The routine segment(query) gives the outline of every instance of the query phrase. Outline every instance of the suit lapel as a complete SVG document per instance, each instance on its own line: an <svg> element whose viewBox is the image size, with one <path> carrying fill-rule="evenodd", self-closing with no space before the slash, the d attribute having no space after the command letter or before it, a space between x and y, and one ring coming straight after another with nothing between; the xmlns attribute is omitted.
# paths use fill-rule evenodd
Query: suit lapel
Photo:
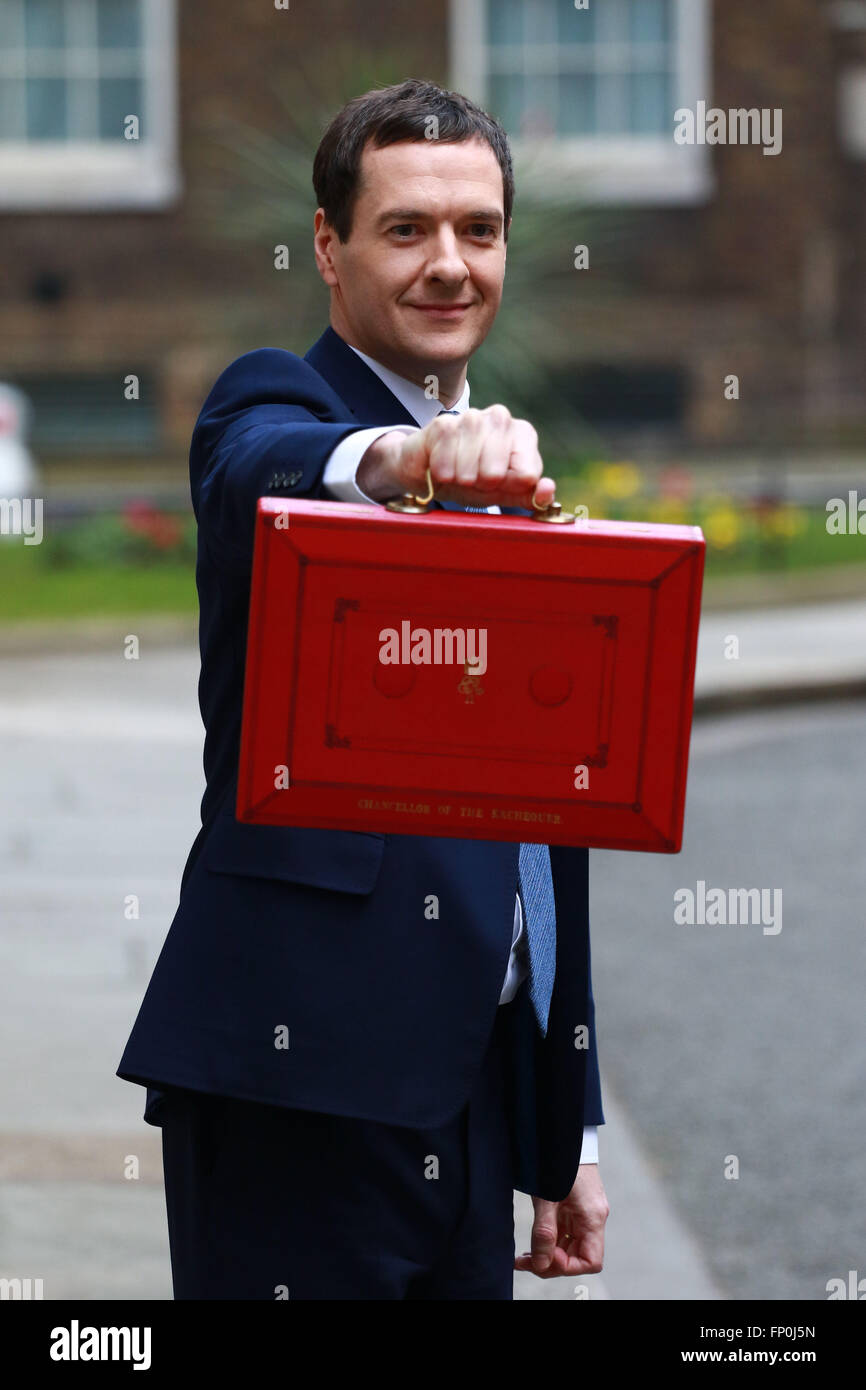
<svg viewBox="0 0 866 1390"><path fill-rule="evenodd" d="M305 355L305 359L335 390L360 425L373 426L391 424L407 424L417 426L417 422L381 380L333 329L329 326Z"/></svg>

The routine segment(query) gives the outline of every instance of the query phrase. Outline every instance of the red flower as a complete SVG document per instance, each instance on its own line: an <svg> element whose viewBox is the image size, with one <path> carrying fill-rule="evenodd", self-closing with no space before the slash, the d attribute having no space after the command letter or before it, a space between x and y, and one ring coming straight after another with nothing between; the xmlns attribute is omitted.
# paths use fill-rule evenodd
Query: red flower
<svg viewBox="0 0 866 1390"><path fill-rule="evenodd" d="M124 523L129 530L147 540L157 549L168 550L179 544L182 537L182 528L179 520L169 514L162 512L147 501L135 500L125 506L123 515Z"/></svg>

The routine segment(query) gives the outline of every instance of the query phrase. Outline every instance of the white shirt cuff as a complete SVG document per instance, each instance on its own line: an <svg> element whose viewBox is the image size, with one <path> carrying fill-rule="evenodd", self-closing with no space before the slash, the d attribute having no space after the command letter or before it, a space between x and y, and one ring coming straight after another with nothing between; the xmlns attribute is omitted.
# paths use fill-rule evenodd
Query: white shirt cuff
<svg viewBox="0 0 866 1390"><path fill-rule="evenodd" d="M584 1164L598 1163L598 1135L596 1126L586 1126L583 1131L583 1139L579 1163Z"/></svg>
<svg viewBox="0 0 866 1390"><path fill-rule="evenodd" d="M420 426L390 425L355 431L339 443L328 458L322 477L323 484L334 497L342 501L377 503L360 489L355 480L357 469L365 452L374 441L387 433L398 431L408 434L415 432Z"/></svg>

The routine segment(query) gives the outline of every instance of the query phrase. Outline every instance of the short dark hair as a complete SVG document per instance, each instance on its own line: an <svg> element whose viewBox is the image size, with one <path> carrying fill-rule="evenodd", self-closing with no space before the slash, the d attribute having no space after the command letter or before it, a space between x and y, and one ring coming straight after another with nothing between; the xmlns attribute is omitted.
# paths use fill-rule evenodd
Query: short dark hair
<svg viewBox="0 0 866 1390"><path fill-rule="evenodd" d="M514 196L514 180L511 155L505 131L498 121L462 94L441 88L432 81L409 79L400 84L375 89L349 101L330 122L317 149L313 166L313 184L319 205L342 243L349 239L360 176L361 157L368 142L379 148L403 141L429 140L430 118L435 117L438 142L457 143L475 138L485 141L495 153L503 175L504 236L506 241Z"/></svg>

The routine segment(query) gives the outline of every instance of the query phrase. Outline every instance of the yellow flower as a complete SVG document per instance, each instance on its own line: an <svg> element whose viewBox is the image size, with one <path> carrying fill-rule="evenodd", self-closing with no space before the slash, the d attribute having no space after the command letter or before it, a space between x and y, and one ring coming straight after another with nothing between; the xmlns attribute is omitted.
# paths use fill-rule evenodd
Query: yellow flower
<svg viewBox="0 0 866 1390"><path fill-rule="evenodd" d="M790 504L776 508L769 512L765 519L764 524L767 531L774 535L787 539L791 539L800 534L807 528L808 522L803 509Z"/></svg>
<svg viewBox="0 0 866 1390"><path fill-rule="evenodd" d="M741 521L737 512L730 505L720 505L706 515L703 526L706 541L709 545L716 548L724 549L734 545L740 537L741 531Z"/></svg>
<svg viewBox="0 0 866 1390"><path fill-rule="evenodd" d="M641 485L641 474L635 465L623 462L604 465L600 470L599 485L602 491L612 498L624 498L632 496L639 492Z"/></svg>

